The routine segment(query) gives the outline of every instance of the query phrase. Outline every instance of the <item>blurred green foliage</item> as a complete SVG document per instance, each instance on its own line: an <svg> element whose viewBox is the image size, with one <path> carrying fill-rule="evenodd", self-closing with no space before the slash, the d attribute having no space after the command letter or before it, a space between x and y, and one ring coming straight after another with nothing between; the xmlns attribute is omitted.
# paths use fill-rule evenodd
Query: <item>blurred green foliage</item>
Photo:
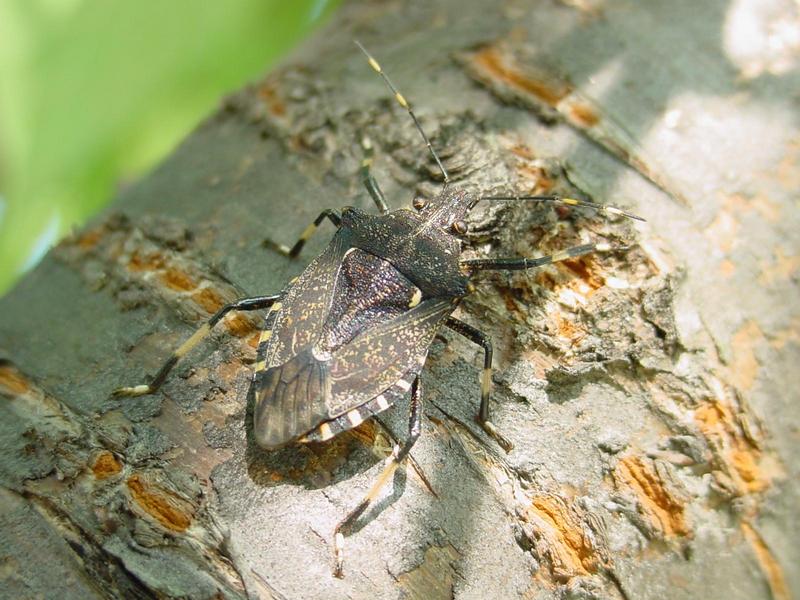
<svg viewBox="0 0 800 600"><path fill-rule="evenodd" d="M338 0L228 0L217 2L194 0L138 0L0 0L0 295L25 269L30 268L61 235L102 207L114 194L115 186L139 176L163 156L227 93L265 72L270 65L328 15Z"/></svg>

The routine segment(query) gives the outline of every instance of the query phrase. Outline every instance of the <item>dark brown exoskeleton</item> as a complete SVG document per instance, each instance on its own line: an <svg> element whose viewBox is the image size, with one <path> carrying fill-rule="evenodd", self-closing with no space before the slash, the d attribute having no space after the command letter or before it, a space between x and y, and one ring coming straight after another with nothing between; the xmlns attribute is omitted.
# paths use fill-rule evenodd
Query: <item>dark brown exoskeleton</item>
<svg viewBox="0 0 800 600"><path fill-rule="evenodd" d="M371 171L372 148L365 142L366 157L362 165L363 180L380 213L375 215L350 207L324 210L291 248L268 241L269 246L290 257L296 257L314 231L327 217L338 229L326 250L278 295L246 298L224 307L173 353L149 384L117 389L117 395L143 395L158 389L173 366L230 311L269 309L258 346L254 378L254 438L261 447L271 450L293 442L325 441L389 408L403 395L411 393L409 429L405 442L396 444L381 475L360 503L335 528L336 575L342 574L344 534L369 506L420 435L422 423L422 392L419 376L432 341L442 327L448 327L484 348L484 363L477 423L508 452L513 448L490 421L489 403L491 386L492 344L482 332L450 315L472 289L471 278L476 271L488 269L517 270L533 268L596 251L609 250L608 244L584 244L544 258L462 259L460 237L468 231L463 219L478 200L522 200L584 206L603 212L639 218L616 208L557 196L476 197L448 186L450 177L408 103L366 50L358 44L399 102L408 111L442 173L445 189L431 201L414 200L413 207L390 211Z"/></svg>

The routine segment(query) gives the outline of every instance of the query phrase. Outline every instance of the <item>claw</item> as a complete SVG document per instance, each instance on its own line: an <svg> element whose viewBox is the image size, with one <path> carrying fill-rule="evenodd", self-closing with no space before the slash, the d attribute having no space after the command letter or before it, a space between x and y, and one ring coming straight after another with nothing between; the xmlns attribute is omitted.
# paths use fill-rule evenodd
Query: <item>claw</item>
<svg viewBox="0 0 800 600"><path fill-rule="evenodd" d="M138 386L118 388L112 392L112 395L116 397L123 396L132 396L132 397L150 394L154 390L152 390L150 385L138 385Z"/></svg>
<svg viewBox="0 0 800 600"><path fill-rule="evenodd" d="M288 257L292 257L291 249L287 246L276 242L271 239L267 238L261 241L262 247L270 249L278 253Z"/></svg>
<svg viewBox="0 0 800 600"><path fill-rule="evenodd" d="M334 538L335 562L333 573L335 577L340 579L343 578L343 553L344 537L341 532L337 531Z"/></svg>
<svg viewBox="0 0 800 600"><path fill-rule="evenodd" d="M479 423L484 430L484 431L500 445L507 454L513 449L513 444L498 432L494 424L489 421L484 421Z"/></svg>

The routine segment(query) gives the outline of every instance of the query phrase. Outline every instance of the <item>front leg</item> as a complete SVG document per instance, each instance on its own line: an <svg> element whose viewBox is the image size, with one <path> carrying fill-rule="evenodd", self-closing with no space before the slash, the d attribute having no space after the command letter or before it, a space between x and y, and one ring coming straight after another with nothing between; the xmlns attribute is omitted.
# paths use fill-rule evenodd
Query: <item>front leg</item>
<svg viewBox="0 0 800 600"><path fill-rule="evenodd" d="M287 246L276 242L269 238L263 240L262 245L291 258L296 258L299 254L307 241L311 237L323 220L327 218L338 228L341 223L341 215L334 209L326 209L320 213L316 219L306 227L294 245L290 248Z"/></svg>
<svg viewBox="0 0 800 600"><path fill-rule="evenodd" d="M471 271L476 270L524 270L539 267L596 252L604 252L614 249L607 243L591 243L572 247L548 256L536 258L508 258L486 259L470 259L461 261L461 265Z"/></svg>

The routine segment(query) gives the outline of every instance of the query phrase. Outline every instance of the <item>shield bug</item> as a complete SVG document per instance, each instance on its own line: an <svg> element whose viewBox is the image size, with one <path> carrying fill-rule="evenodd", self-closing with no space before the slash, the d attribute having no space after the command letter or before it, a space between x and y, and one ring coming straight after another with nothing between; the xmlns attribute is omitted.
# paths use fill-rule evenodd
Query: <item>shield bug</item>
<svg viewBox="0 0 800 600"><path fill-rule="evenodd" d="M334 529L335 575L342 573L344 535L371 504L397 467L405 460L421 432L423 394L419 376L432 341L441 328L447 327L483 348L484 358L477 423L507 452L513 448L492 423L489 408L492 362L492 342L479 330L451 316L461 300L473 290L472 277L481 270L527 270L596 251L610 251L609 244L585 244L539 258L461 259L461 238L468 232L464 217L481 200L525 201L587 207L600 212L640 219L617 208L556 196L501 196L477 197L449 185L451 178L408 102L366 49L356 41L372 68L381 76L399 104L407 111L443 177L443 189L433 200L414 199L412 207L390 211L380 187L371 173L372 147L366 143L361 172L364 184L379 211L376 215L351 207L324 210L303 232L292 248L269 241L268 246L291 258L297 257L308 239L326 218L337 228L328 248L279 294L245 298L222 308L170 356L149 384L117 389L115 395L136 396L155 392L181 357L187 354L228 312L269 309L260 337L254 376L254 438L265 450L293 443L322 442L350 429L392 406L401 396L411 394L407 440L396 444L381 474L361 502Z"/></svg>

